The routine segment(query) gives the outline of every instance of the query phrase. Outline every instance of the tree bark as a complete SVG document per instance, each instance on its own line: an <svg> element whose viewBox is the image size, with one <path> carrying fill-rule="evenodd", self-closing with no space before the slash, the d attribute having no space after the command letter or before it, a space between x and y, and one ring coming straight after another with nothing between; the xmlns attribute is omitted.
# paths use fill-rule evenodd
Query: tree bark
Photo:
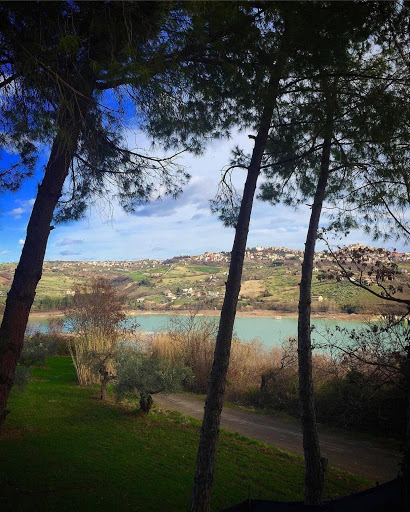
<svg viewBox="0 0 410 512"><path fill-rule="evenodd" d="M232 336L237 305L241 284L243 265L253 201L262 160L266 145L272 117L279 91L279 83L284 71L288 54L288 39L285 29L277 60L272 72L268 88L267 101L263 110L259 129L257 134L245 184L235 234L225 295L221 313L212 367L205 406L204 416L200 436L191 506L191 512L208 512L210 508L210 503L213 481L213 477L221 414L226 383L226 376L229 364Z"/></svg>
<svg viewBox="0 0 410 512"><path fill-rule="evenodd" d="M150 412L153 402L153 400L151 394L147 393L140 393L140 407L141 411L147 414Z"/></svg>
<svg viewBox="0 0 410 512"><path fill-rule="evenodd" d="M64 182L68 174L69 168L76 150L80 133L81 118L89 107L89 101L81 96L70 100L66 100L60 110L58 121L58 130L54 140L42 183L38 188L37 195L27 228L26 238L21 255L7 299L2 322L0 328L0 428L9 411L6 410L8 397L13 383L16 366L23 346L24 336L31 307L35 296L37 284L41 278L44 258L51 227L54 211L58 201L61 196ZM89 86L81 92L88 98L91 94L93 86Z"/></svg>
<svg viewBox="0 0 410 512"><path fill-rule="evenodd" d="M322 152L320 174L312 207L305 247L302 269L298 310L298 354L299 376L299 394L300 398L305 464L305 505L320 505L323 501L324 477L327 461L321 457L317 428L314 403L312 373L311 318L311 290L315 247L320 217L329 175L333 112L331 107L327 115L323 148Z"/></svg>
<svg viewBox="0 0 410 512"><path fill-rule="evenodd" d="M100 397L102 401L106 401L107 395L107 386L108 380L103 377L101 381L101 393Z"/></svg>

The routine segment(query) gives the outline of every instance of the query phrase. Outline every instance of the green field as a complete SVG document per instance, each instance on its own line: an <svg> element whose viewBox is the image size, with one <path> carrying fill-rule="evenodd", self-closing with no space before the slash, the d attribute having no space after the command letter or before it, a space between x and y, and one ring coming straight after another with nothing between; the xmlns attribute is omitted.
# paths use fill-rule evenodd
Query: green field
<svg viewBox="0 0 410 512"><path fill-rule="evenodd" d="M11 412L0 437L0 510L5 511L94 511L181 511L188 510L200 424L178 414L156 411L148 416L138 416L132 408L99 401L96 388L82 388L77 386L71 359L66 357L53 357L48 360L47 367L33 370L34 379L24 392L14 394L10 403ZM289 500L300 499L303 493L303 462L301 458L234 434L222 433L216 468L213 511L247 499L248 488L254 498ZM327 479L326 494L328 498L347 494L366 487L370 482L339 471L330 470Z"/></svg>
<svg viewBox="0 0 410 512"><path fill-rule="evenodd" d="M46 296L55 298L66 294L67 290L73 290L76 285L80 284L83 280L65 275L51 275L45 274L39 282L37 290L37 294L40 296Z"/></svg>
<svg viewBox="0 0 410 512"><path fill-rule="evenodd" d="M312 283L312 293L315 295L321 295L328 299L333 299L338 305L342 307L346 305L361 304L359 305L368 304L376 304L383 301L364 290L355 286L348 282L342 282L338 283L334 282L325 282L314 279Z"/></svg>
<svg viewBox="0 0 410 512"><path fill-rule="evenodd" d="M285 302L294 301L298 299L298 293L299 289L298 284L300 281L300 277L287 274L285 274L281 271L273 271L271 277L267 278L266 283L266 289L270 296L274 297L277 301L281 302Z"/></svg>
<svg viewBox="0 0 410 512"><path fill-rule="evenodd" d="M138 282L142 281L142 280L147 278L147 274L146 273L136 272L132 272L128 274L134 281Z"/></svg>
<svg viewBox="0 0 410 512"><path fill-rule="evenodd" d="M209 274L215 274L219 273L222 269L218 267L202 266L189 266L186 268L195 272Z"/></svg>
<svg viewBox="0 0 410 512"><path fill-rule="evenodd" d="M76 284L85 284L95 277L102 277L112 281L119 294L124 296L130 308L138 308L141 299L146 300L146 309L150 306L155 310L187 308L193 306L205 309L210 307L219 309L222 305L228 268L226 262L208 264L192 261L188 264L179 262L174 263L141 261L142 262L128 262L126 268L119 263L108 265L103 264L95 266L79 262L45 262L43 276L39 283L33 309L45 311L64 308L64 302L69 301ZM296 312L301 274L301 266L299 261L288 260L278 267L267 261L245 261L242 279L242 291L243 299L240 303L240 307ZM370 314L379 314L384 305L382 299L378 298L346 281L326 280L318 280L319 272L313 272L312 294L323 297L313 305L320 312L342 313L351 312ZM0 269L0 307L4 302L11 283L14 268L14 264L1 264ZM410 274L401 274L395 283L403 286L404 294L398 295L402 298L410 298ZM332 268L328 262L321 270ZM176 298L166 297L169 290ZM402 263L403 269L410 264Z"/></svg>

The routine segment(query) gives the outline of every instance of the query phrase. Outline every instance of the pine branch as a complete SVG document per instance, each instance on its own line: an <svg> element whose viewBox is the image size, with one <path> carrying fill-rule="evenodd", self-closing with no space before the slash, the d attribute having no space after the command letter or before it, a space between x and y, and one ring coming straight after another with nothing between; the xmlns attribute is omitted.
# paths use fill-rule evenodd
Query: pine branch
<svg viewBox="0 0 410 512"><path fill-rule="evenodd" d="M3 80L0 84L0 88L2 88L13 82L14 80L20 76L17 72L9 77Z"/></svg>

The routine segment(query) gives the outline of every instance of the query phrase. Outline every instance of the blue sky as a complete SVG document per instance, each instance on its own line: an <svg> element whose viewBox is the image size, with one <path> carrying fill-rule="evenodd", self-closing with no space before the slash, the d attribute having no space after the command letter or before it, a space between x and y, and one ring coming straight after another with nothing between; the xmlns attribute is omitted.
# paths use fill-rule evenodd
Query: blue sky
<svg viewBox="0 0 410 512"><path fill-rule="evenodd" d="M45 260L119 260L153 258L162 259L181 254L193 255L209 251L227 251L231 249L234 233L233 229L223 227L219 220L210 213L209 200L213 198L216 192L221 170L229 161L230 151L235 145L250 149L252 144L245 133L235 133L230 140L215 141L209 144L207 151L202 156L182 155L180 161L192 177L183 194L175 200L168 198L141 207L136 215L125 214L116 203L100 203L88 211L83 220L58 226L51 232ZM256 200L254 208L247 246L279 246L297 249L303 249L310 209L306 205L296 211L282 205L274 207ZM40 164L35 178L25 182L17 193L2 195L0 201L0 262L18 262L31 209L42 173L42 168ZM343 243L361 243L379 246L358 230L352 233ZM138 132L135 137L139 147L149 147L149 141ZM393 241L384 245L405 251L410 249L402 244ZM239 170L237 182L240 189L245 173ZM46 153L42 159L44 164Z"/></svg>

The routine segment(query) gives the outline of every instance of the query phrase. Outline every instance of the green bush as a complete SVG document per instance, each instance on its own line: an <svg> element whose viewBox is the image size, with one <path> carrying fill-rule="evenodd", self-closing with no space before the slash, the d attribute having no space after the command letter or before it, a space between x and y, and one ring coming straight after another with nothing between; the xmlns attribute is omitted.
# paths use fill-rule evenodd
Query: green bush
<svg viewBox="0 0 410 512"><path fill-rule="evenodd" d="M114 393L117 401L127 398L135 399L137 391L140 396L140 407L143 412L149 412L153 401L151 395L164 391L171 392L177 392L182 390L184 385L192 378L192 373L190 369L186 367L175 365L169 365L160 359L152 355L145 354L134 348L127 347L122 350L117 357L115 363L116 377L114 387Z"/></svg>
<svg viewBox="0 0 410 512"><path fill-rule="evenodd" d="M342 311L348 314L353 314L358 312L358 306L356 305L347 304L341 307Z"/></svg>
<svg viewBox="0 0 410 512"><path fill-rule="evenodd" d="M31 375L30 374L30 370L28 367L24 366L17 366L16 369L13 384L13 390L16 390L20 392L23 391L30 380Z"/></svg>
<svg viewBox="0 0 410 512"><path fill-rule="evenodd" d="M68 342L68 338L67 336L59 335L58 336L52 335L44 335L45 337L49 337L53 343L54 349L54 351L52 355L61 356L69 356L70 354Z"/></svg>
<svg viewBox="0 0 410 512"><path fill-rule="evenodd" d="M27 368L35 366L44 366L48 357L56 355L69 355L69 352L66 338L60 335L56 335L36 333L33 335L25 338L22 352L19 360L19 364Z"/></svg>
<svg viewBox="0 0 410 512"><path fill-rule="evenodd" d="M44 366L46 362L46 358L50 356L55 350L54 343L49 340L45 340L42 334L38 333L25 339L22 352L19 360L19 364L27 368L34 366Z"/></svg>
<svg viewBox="0 0 410 512"><path fill-rule="evenodd" d="M297 376L293 371L289 371L284 370L279 372L275 378L269 380L263 388L254 388L248 391L244 396L244 404L253 407L259 407L266 410L278 412L285 412L296 417L300 415L300 411Z"/></svg>
<svg viewBox="0 0 410 512"><path fill-rule="evenodd" d="M138 283L138 286L150 287L154 287L154 286L153 282L146 278L142 278Z"/></svg>
<svg viewBox="0 0 410 512"><path fill-rule="evenodd" d="M323 384L315 394L315 402L318 421L339 427L363 431L379 435L386 435L399 438L403 436L406 423L406 395L404 386L399 382L392 384L380 385L381 383L369 378L360 372L352 370L344 377L335 378Z"/></svg>

